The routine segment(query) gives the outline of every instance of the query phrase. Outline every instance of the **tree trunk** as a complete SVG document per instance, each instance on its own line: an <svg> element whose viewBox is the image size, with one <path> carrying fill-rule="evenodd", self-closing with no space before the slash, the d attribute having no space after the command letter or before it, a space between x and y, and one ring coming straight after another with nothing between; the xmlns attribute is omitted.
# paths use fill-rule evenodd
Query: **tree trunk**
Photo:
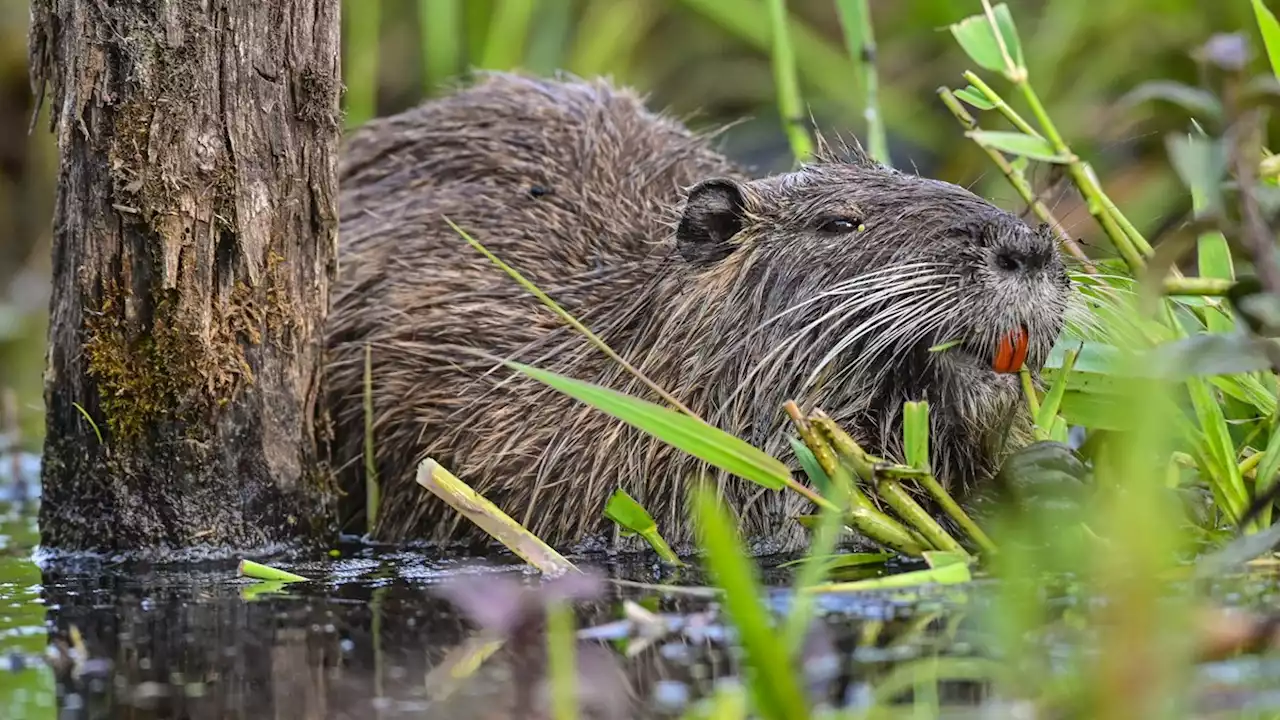
<svg viewBox="0 0 1280 720"><path fill-rule="evenodd" d="M200 544L249 548L332 532L332 482L319 449L322 334L336 254L336 164L339 136L339 0L33 0L32 85L41 101L47 89L61 158L54 224L54 269L45 393L47 417L41 519L43 546L71 550L175 549Z"/></svg>

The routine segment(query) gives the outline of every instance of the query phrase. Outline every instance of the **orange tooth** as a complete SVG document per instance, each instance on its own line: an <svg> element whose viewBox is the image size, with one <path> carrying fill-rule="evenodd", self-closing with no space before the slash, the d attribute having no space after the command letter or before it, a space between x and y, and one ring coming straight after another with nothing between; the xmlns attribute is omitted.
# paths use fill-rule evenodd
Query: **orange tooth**
<svg viewBox="0 0 1280 720"><path fill-rule="evenodd" d="M1027 331L1023 326L1001 337L993 365L994 371L1002 373L1015 373L1019 371L1024 363L1027 355L1029 339Z"/></svg>

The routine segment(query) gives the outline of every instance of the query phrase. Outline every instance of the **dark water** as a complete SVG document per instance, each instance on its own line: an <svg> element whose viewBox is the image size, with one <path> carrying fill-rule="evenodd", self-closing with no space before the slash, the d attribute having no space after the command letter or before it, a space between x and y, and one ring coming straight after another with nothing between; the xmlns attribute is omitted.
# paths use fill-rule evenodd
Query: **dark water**
<svg viewBox="0 0 1280 720"><path fill-rule="evenodd" d="M444 697L445 661L473 636L475 625L439 592L450 578L534 580L513 558L470 559L347 543L320 557L275 556L261 559L314 580L280 586L240 578L235 558L158 563L95 557L49 563L37 553L36 498L15 497L11 488L0 493L0 718L430 718L528 717L527 705L513 695L514 677L533 666L527 658L495 655L472 680ZM704 598L609 580L600 599L579 606L578 625L611 648L602 655L583 654L584 682L602 708L628 697L628 716L673 717L737 673L737 652L714 603ZM987 639L973 618L981 614L988 592L979 582L962 588L845 594L820 598L821 620L806 651L808 692L839 705L865 707L878 683L902 662L922 657L975 655ZM1206 665L1198 681L1211 690L1205 707L1265 706L1280 712L1280 660L1263 656ZM616 581L696 584L705 578L676 576L645 560L598 557L575 560ZM1275 579L1256 578L1243 585L1222 585L1214 593L1238 605L1277 607ZM671 622L669 632L628 657L626 649L638 649L637 634L654 623L627 623L623 605L629 600ZM987 701L987 689L978 683L955 681L939 687L945 704L975 711ZM765 576L773 606L785 610L790 569L776 564ZM1015 717L989 705L972 717ZM502 587L494 587L493 602L499 604Z"/></svg>

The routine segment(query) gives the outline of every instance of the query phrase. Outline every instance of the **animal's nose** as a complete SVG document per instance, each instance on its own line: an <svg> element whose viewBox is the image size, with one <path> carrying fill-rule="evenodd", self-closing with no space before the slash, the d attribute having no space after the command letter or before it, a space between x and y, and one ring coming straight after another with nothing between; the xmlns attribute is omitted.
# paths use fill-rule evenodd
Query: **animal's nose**
<svg viewBox="0 0 1280 720"><path fill-rule="evenodd" d="M1015 272L1025 269L1027 265L1027 259L1025 254L1009 249L1002 249L996 253L995 262L999 269L1010 272Z"/></svg>

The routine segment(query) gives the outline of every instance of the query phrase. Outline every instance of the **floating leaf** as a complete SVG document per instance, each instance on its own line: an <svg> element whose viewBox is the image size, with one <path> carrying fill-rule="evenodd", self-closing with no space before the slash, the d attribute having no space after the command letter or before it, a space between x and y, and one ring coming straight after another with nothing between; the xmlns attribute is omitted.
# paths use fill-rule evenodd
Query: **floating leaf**
<svg viewBox="0 0 1280 720"><path fill-rule="evenodd" d="M957 41L972 60L985 69L1002 72L1007 78L1016 81L1025 80L1026 71L1021 47L1014 22L1007 6L1003 2L992 8L996 23L1013 67L1007 63L989 19L985 13L973 15L951 25L950 30Z"/></svg>
<svg viewBox="0 0 1280 720"><path fill-rule="evenodd" d="M241 576L268 581L291 582L299 582L308 581L305 577L246 559L242 559L239 564L238 571Z"/></svg>
<svg viewBox="0 0 1280 720"><path fill-rule="evenodd" d="M1012 131L996 131L974 130L965 134L981 145L1030 159L1056 163L1068 163L1072 159L1056 152L1047 139Z"/></svg>
<svg viewBox="0 0 1280 720"><path fill-rule="evenodd" d="M718 468L771 489L782 489L790 479L790 471L784 463L730 434L682 413L620 392L508 360L507 365L590 406L615 417L645 432Z"/></svg>

